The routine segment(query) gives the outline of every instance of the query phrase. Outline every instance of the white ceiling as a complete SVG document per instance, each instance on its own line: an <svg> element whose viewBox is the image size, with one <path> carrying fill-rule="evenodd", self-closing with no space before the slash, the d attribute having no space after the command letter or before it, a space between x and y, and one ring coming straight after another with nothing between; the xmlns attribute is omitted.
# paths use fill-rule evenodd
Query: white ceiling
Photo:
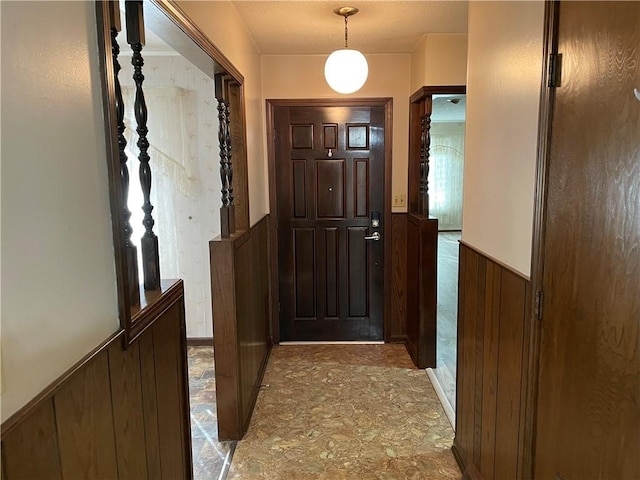
<svg viewBox="0 0 640 480"><path fill-rule="evenodd" d="M360 8L359 14L349 18L349 46L367 53L411 53L424 33L467 33L467 1L460 0L446 1L427 0L391 1L369 0L344 1L326 0L304 1L274 1L236 0L232 2L245 22L261 54L327 54L336 49L344 47L344 18L333 13L334 8L348 5Z"/></svg>

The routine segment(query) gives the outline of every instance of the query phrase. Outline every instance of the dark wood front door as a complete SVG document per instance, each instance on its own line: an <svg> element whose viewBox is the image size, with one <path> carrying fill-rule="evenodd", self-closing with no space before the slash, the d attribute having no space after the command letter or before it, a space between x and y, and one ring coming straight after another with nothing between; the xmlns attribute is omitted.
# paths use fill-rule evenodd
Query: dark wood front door
<svg viewBox="0 0 640 480"><path fill-rule="evenodd" d="M535 479L640 479L640 103L633 90L640 88L640 2L567 2L559 4L558 50L563 57L561 86L556 89L547 179L548 185L543 272L543 300L534 475Z"/></svg>
<svg viewBox="0 0 640 480"><path fill-rule="evenodd" d="M383 340L384 278L384 139L385 107L309 106L279 106L274 109L274 127L278 229L278 256L280 304L280 341L296 341ZM379 240L364 238L379 235Z"/></svg>

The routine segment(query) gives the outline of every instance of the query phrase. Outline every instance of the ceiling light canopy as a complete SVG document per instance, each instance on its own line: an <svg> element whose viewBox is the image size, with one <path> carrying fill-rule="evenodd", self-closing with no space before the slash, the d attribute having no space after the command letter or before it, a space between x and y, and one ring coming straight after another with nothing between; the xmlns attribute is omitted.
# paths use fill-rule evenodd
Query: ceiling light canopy
<svg viewBox="0 0 640 480"><path fill-rule="evenodd" d="M359 12L358 8L345 6L337 8L333 12L344 17L345 29L345 48L334 51L326 60L324 72L326 81L332 89L339 93L346 94L353 93L360 89L366 81L368 74L368 64L365 57L360 51L348 48L348 28L347 24L349 16L354 15Z"/></svg>

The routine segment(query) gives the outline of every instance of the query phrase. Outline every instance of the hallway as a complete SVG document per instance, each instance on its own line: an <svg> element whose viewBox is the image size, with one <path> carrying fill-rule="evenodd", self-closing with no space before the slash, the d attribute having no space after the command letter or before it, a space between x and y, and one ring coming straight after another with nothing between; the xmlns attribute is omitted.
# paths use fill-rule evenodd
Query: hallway
<svg viewBox="0 0 640 480"><path fill-rule="evenodd" d="M453 438L453 432L425 373L414 368L404 346L396 344L378 345L328 345L274 346L249 430L243 441L238 443L229 474L231 479L304 479L309 478L344 479L459 479L460 474L450 449Z"/></svg>

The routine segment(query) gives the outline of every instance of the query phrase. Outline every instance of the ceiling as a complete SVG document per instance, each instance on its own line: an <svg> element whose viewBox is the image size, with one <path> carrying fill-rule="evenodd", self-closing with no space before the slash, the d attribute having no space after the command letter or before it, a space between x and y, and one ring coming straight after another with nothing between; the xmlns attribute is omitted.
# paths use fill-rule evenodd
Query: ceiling
<svg viewBox="0 0 640 480"><path fill-rule="evenodd" d="M233 4L246 24L260 53L285 55L302 54L327 54L336 49L344 46L344 19L333 13L334 8L347 5L359 8L361 12L349 18L349 46L367 53L411 53L424 33L467 33L467 1L458 0L448 1L429 0L425 1L387 1L371 0L350 2L330 0L300 1L276 1L234 0Z"/></svg>

